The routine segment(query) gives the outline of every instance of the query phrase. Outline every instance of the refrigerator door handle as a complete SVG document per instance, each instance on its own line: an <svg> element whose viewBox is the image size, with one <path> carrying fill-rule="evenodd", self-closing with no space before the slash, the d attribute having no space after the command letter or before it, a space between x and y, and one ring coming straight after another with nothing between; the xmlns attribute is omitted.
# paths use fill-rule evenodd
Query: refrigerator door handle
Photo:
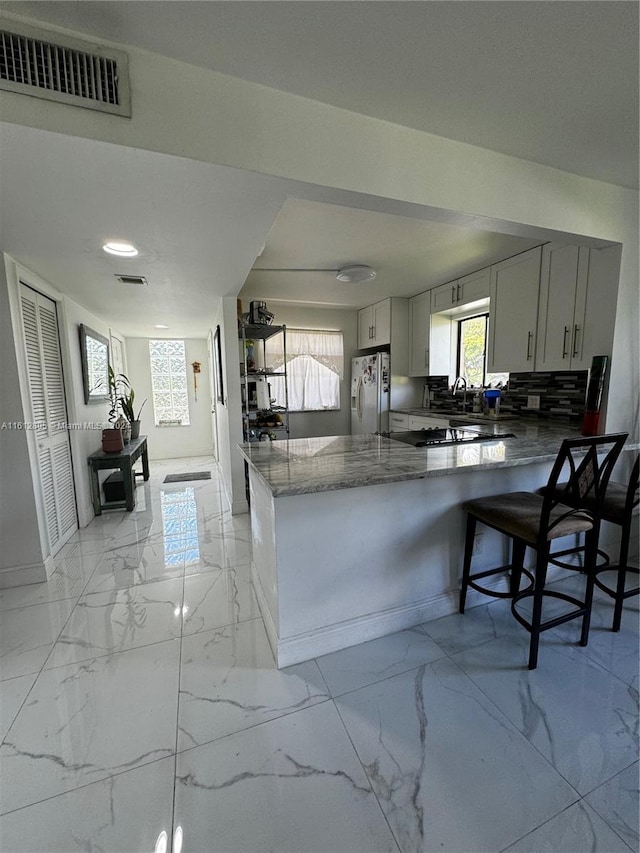
<svg viewBox="0 0 640 853"><path fill-rule="evenodd" d="M356 399L356 413L359 421L362 421L362 388L363 386L362 377L358 377L358 383Z"/></svg>

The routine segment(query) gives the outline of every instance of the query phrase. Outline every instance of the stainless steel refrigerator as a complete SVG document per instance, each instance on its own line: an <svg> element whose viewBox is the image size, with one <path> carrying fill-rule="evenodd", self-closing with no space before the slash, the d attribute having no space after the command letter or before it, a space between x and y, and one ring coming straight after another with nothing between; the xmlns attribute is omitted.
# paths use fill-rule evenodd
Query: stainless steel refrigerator
<svg viewBox="0 0 640 853"><path fill-rule="evenodd" d="M352 359L351 388L351 435L369 434L388 431L389 417L390 373L389 353L379 352L371 355L359 356Z"/></svg>

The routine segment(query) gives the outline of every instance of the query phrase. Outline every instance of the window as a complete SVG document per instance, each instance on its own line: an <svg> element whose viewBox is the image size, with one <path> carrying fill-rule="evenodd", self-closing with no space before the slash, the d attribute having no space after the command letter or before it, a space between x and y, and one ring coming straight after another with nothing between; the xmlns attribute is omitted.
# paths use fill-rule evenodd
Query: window
<svg viewBox="0 0 640 853"><path fill-rule="evenodd" d="M189 413L185 344L183 340L149 340L152 387L152 396L155 422L155 426L172 425L188 426L190 422Z"/></svg>
<svg viewBox="0 0 640 853"><path fill-rule="evenodd" d="M288 407L291 412L330 410L340 410L340 382L344 376L343 336L341 331L286 329L286 347L288 394ZM266 342L266 354L268 362L275 370L281 368L285 362L280 341L275 337ZM270 397L275 399L275 406L286 406L283 377L272 376L270 380L271 390Z"/></svg>
<svg viewBox="0 0 640 853"><path fill-rule="evenodd" d="M487 373L486 369L489 314L486 313L470 317L458 321L457 375L465 378L469 386L481 387L500 382L506 384L509 379L509 373Z"/></svg>

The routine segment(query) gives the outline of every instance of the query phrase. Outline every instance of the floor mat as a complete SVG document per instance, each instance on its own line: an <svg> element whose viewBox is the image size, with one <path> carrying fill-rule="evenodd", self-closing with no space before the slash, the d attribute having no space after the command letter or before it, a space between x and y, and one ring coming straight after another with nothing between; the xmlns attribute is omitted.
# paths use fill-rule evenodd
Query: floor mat
<svg viewBox="0 0 640 853"><path fill-rule="evenodd" d="M204 471L200 472L196 472L179 474L171 474L166 476L163 482L168 483L184 482L189 481L211 479L211 473L208 471Z"/></svg>

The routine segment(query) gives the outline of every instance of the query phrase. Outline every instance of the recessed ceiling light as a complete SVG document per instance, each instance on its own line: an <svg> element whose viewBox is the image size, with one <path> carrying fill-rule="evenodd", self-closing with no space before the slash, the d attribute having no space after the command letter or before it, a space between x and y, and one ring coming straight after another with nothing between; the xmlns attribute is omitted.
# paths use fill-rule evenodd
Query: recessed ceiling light
<svg viewBox="0 0 640 853"><path fill-rule="evenodd" d="M102 248L106 252L121 257L134 257L139 254L138 250L130 243L122 241L112 241L104 244Z"/></svg>
<svg viewBox="0 0 640 853"><path fill-rule="evenodd" d="M349 283L360 282L374 279L376 276L376 270L366 265L356 265L354 264L343 267L337 271L336 277L339 281Z"/></svg>
<svg viewBox="0 0 640 853"><path fill-rule="evenodd" d="M168 325L162 324L157 324L153 327L159 329L168 329L169 327Z"/></svg>

